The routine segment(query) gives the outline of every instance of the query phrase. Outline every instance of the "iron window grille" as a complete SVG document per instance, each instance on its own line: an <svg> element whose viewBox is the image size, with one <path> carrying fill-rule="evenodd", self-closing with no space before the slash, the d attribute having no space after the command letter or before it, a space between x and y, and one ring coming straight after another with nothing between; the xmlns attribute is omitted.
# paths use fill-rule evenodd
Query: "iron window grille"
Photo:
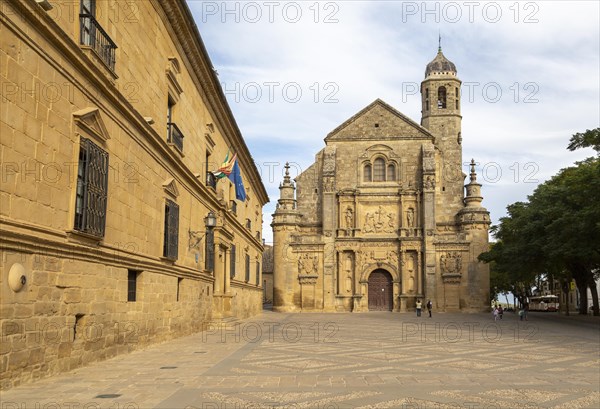
<svg viewBox="0 0 600 409"><path fill-rule="evenodd" d="M246 255L245 264L245 282L249 282L250 280L250 257L247 253Z"/></svg>
<svg viewBox="0 0 600 409"><path fill-rule="evenodd" d="M178 258L178 245L179 223L179 206L175 203L167 199L165 206L164 244L163 251L163 256L168 259L175 260Z"/></svg>
<svg viewBox="0 0 600 409"><path fill-rule="evenodd" d="M256 285L259 286L260 284L260 262L257 261L256 264Z"/></svg>
<svg viewBox="0 0 600 409"><path fill-rule="evenodd" d="M183 152L183 143L184 135L176 125L175 123L169 121L168 126L168 142L174 144L180 152Z"/></svg>
<svg viewBox="0 0 600 409"><path fill-rule="evenodd" d="M109 159L108 153L95 144L90 140L86 138L81 138L78 168L76 193L75 210L74 229L81 232L100 238L104 236L105 231L107 200L108 174Z"/></svg>
<svg viewBox="0 0 600 409"><path fill-rule="evenodd" d="M80 43L86 46L90 46L108 67L114 72L115 68L117 46L96 20L92 10L86 10L82 1L82 12L79 16L80 20Z"/></svg>
<svg viewBox="0 0 600 409"><path fill-rule="evenodd" d="M128 270L128 297L127 301L130 302L135 302L137 297L137 282L138 272L133 270Z"/></svg>
<svg viewBox="0 0 600 409"><path fill-rule="evenodd" d="M232 244L230 256L230 276L233 280L236 274L236 246Z"/></svg>

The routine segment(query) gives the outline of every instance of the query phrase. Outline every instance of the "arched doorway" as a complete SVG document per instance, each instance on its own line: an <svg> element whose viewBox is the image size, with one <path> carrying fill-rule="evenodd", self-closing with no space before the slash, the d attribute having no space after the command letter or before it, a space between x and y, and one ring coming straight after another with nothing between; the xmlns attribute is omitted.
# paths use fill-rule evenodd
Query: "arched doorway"
<svg viewBox="0 0 600 409"><path fill-rule="evenodd" d="M370 311L391 311L393 306L393 296L392 277L388 271L381 269L377 269L370 274L368 281L368 305Z"/></svg>

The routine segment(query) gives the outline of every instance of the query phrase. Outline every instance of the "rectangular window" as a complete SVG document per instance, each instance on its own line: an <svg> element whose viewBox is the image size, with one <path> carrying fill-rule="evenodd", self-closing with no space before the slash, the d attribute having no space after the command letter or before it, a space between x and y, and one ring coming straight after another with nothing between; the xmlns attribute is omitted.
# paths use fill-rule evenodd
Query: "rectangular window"
<svg viewBox="0 0 600 409"><path fill-rule="evenodd" d="M167 199L165 206L164 236L163 257L173 260L178 259L178 245L179 223L179 206L175 203Z"/></svg>
<svg viewBox="0 0 600 409"><path fill-rule="evenodd" d="M183 280L183 278L178 278L177 284L176 301L180 301L180 290L181 284Z"/></svg>
<svg viewBox="0 0 600 409"><path fill-rule="evenodd" d="M109 162L108 157L108 153L88 139L82 137L80 147L77 180L75 210L74 229L100 238L104 236L105 231L107 199L108 171Z"/></svg>
<svg viewBox="0 0 600 409"><path fill-rule="evenodd" d="M233 280L236 274L236 245L232 244L230 256L230 276Z"/></svg>
<svg viewBox="0 0 600 409"><path fill-rule="evenodd" d="M246 219L246 228L251 230L251 221L250 219Z"/></svg>
<svg viewBox="0 0 600 409"><path fill-rule="evenodd" d="M140 272L133 270L128 270L128 292L127 301L130 302L135 302L137 297L137 279L140 273Z"/></svg>
<svg viewBox="0 0 600 409"><path fill-rule="evenodd" d="M260 262L257 261L256 264L256 285L259 286L260 284Z"/></svg>
<svg viewBox="0 0 600 409"><path fill-rule="evenodd" d="M231 211L235 214L237 215L237 202L235 200L231 200L230 203L231 207Z"/></svg>
<svg viewBox="0 0 600 409"><path fill-rule="evenodd" d="M250 281L250 257L247 253L246 255L245 262L245 281L248 282Z"/></svg>
<svg viewBox="0 0 600 409"><path fill-rule="evenodd" d="M214 175L210 170L210 154L207 150L206 155L206 185L213 188L214 189L216 189L216 183L217 181Z"/></svg>

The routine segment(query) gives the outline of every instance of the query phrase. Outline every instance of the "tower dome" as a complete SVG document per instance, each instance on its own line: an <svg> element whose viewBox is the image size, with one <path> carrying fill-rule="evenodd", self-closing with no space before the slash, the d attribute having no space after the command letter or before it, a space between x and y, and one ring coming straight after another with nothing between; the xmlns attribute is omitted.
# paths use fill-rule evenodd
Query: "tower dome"
<svg viewBox="0 0 600 409"><path fill-rule="evenodd" d="M438 48L438 52L435 58L427 65L425 73L426 78L432 74L436 74L441 75L445 74L455 76L457 72L455 64L450 61L443 55L442 51L441 46Z"/></svg>

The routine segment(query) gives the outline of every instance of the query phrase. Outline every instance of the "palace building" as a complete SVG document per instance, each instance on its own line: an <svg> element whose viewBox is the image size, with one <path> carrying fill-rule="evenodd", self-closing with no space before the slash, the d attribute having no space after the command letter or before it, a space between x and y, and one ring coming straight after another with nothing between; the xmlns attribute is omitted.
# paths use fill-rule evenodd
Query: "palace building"
<svg viewBox="0 0 600 409"><path fill-rule="evenodd" d="M462 170L462 153L460 81L454 64L444 56L440 47L437 55L426 67L425 78L421 84L422 115L420 124L378 99L330 132L325 139L325 146L316 156L315 162L292 181L287 169L272 222L274 237L273 309L280 311L412 311L417 300L432 300L434 311L482 311L489 307L489 268L477 260L478 255L488 249L489 212L482 206L481 188L472 162L468 181Z"/></svg>
<svg viewBox="0 0 600 409"><path fill-rule="evenodd" d="M228 105L217 76L185 0L101 1L22 0L3 2L0 7L0 77L2 84L1 118L0 273L1 385L2 389L203 329L208 322L246 318L262 311L262 207L269 200L258 171Z"/></svg>

